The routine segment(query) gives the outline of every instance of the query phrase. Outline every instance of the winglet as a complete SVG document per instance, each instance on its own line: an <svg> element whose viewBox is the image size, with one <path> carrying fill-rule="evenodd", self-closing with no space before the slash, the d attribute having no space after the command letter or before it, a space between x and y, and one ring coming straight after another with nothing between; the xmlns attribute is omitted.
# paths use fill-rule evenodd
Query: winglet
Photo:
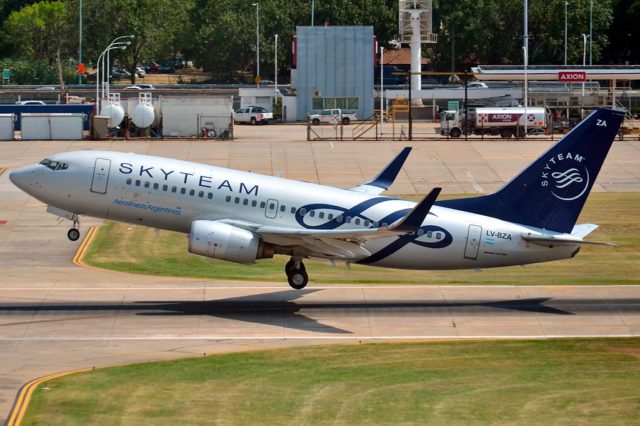
<svg viewBox="0 0 640 426"><path fill-rule="evenodd" d="M390 230L411 233L417 232L435 202L441 191L441 188L436 187L426 196L399 222L388 229Z"/></svg>
<svg viewBox="0 0 640 426"><path fill-rule="evenodd" d="M373 179L370 181L350 189L359 192L379 194L390 187L395 180L413 147L405 147L391 162L387 164L383 170Z"/></svg>

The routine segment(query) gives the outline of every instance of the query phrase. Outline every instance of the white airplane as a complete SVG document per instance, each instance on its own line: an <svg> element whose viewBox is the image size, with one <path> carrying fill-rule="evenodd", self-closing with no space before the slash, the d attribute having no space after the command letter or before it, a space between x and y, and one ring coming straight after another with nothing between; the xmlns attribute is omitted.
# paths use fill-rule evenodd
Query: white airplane
<svg viewBox="0 0 640 426"><path fill-rule="evenodd" d="M79 238L78 217L84 215L188 233L189 251L198 255L246 264L277 254L291 256L285 268L289 284L296 289L303 289L309 282L303 259L318 258L392 268L419 269L455 269L509 266L571 258L577 254L581 244L602 244L582 240L598 226L575 224L623 119L623 113L599 108L495 194L435 202L441 188L435 188L418 203L380 195L392 184L412 148L405 148L372 180L349 190L166 158L117 152L85 151L60 153L10 173L10 180L22 190L48 205L48 212L74 221L67 238L75 241Z"/></svg>

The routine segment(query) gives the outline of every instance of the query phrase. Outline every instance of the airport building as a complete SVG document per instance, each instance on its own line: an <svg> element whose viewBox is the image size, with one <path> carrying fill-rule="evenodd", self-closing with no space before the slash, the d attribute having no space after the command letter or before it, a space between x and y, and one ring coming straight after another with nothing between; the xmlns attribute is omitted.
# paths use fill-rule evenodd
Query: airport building
<svg viewBox="0 0 640 426"><path fill-rule="evenodd" d="M296 119L302 121L306 120L307 115L328 108L339 108L356 113L358 119L365 119L373 115L374 99L373 85L374 81L375 43L372 26L330 26L322 27L298 26L294 44L294 64L296 68L293 72L292 84L295 88L297 105Z"/></svg>

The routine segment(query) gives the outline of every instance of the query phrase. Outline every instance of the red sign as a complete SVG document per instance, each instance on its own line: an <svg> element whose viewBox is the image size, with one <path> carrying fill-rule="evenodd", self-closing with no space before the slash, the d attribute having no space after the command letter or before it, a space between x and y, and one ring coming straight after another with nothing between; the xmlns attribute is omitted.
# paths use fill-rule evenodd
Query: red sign
<svg viewBox="0 0 640 426"><path fill-rule="evenodd" d="M586 72L582 71L574 71L570 72L564 71L558 72L558 80L562 82L582 82L586 81Z"/></svg>
<svg viewBox="0 0 640 426"><path fill-rule="evenodd" d="M493 123L514 123L518 121L523 114L517 113L491 113L489 115L488 122Z"/></svg>

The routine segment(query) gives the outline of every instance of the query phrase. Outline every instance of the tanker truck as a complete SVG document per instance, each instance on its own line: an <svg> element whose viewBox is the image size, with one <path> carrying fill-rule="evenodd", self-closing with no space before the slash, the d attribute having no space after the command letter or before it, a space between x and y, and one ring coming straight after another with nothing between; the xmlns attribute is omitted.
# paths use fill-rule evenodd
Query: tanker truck
<svg viewBox="0 0 640 426"><path fill-rule="evenodd" d="M464 112L459 110L446 110L441 113L441 120L440 135L457 138L464 134L489 135L499 135L503 138L523 137L525 133L525 124L528 133L532 130L548 130L551 124L550 112L546 108L538 107L530 107L526 108L522 107L488 108L480 107L470 112L466 127L464 124Z"/></svg>

